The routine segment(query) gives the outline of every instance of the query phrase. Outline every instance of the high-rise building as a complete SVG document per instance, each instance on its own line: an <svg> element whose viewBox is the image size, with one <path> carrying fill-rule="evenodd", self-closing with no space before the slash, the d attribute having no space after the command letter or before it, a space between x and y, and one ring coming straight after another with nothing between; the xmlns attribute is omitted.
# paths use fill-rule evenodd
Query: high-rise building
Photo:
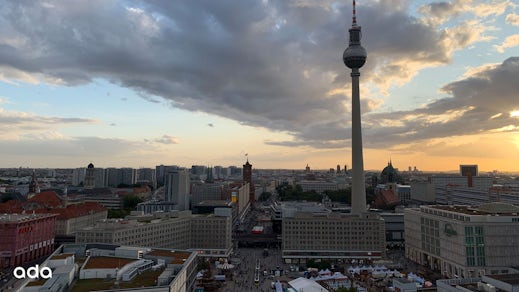
<svg viewBox="0 0 519 292"><path fill-rule="evenodd" d="M137 174L136 169L130 168L122 168L120 169L121 177L121 184L128 185L132 185L136 183L137 178Z"/></svg>
<svg viewBox="0 0 519 292"><path fill-rule="evenodd" d="M153 188L155 188L157 183L156 173L156 169L148 168L139 168L137 172L138 182L146 182L150 184Z"/></svg>
<svg viewBox="0 0 519 292"><path fill-rule="evenodd" d="M71 182L73 186L78 186L84 181L86 173L86 169L84 168L77 168L73 170L72 175Z"/></svg>
<svg viewBox="0 0 519 292"><path fill-rule="evenodd" d="M109 168L105 169L105 181L107 186L112 187L117 187L121 182L121 180L120 169L114 168Z"/></svg>
<svg viewBox="0 0 519 292"><path fill-rule="evenodd" d="M94 168L94 178L95 184L93 185L97 188L105 187L106 186L105 179L105 171L103 168L99 168L98 167Z"/></svg>
<svg viewBox="0 0 519 292"><path fill-rule="evenodd" d="M355 6L355 0L353 0L353 9L352 26L349 30L350 39L348 48L344 51L343 58L344 63L348 68L352 69L351 73L352 83L352 168L353 172L352 179L352 203L351 214L359 214L366 211L366 197L364 173L361 125L360 95L359 90L359 80L360 74L359 69L365 64L367 56L367 52L361 45L361 27L357 25Z"/></svg>
<svg viewBox="0 0 519 292"><path fill-rule="evenodd" d="M157 184L159 185L163 185L164 183L165 174L166 174L169 172L180 169L180 167L175 165L168 166L162 165L158 165L160 166L156 166L156 176Z"/></svg>
<svg viewBox="0 0 519 292"><path fill-rule="evenodd" d="M178 206L178 210L189 210L189 204L190 182L189 173L185 170L176 170L171 172L170 172L165 175L165 186L164 184L165 200L168 202L172 202Z"/></svg>

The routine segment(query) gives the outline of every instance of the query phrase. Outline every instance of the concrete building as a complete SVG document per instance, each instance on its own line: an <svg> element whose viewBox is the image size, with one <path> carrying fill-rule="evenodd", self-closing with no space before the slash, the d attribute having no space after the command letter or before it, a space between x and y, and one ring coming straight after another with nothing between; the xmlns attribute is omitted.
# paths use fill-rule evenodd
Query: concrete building
<svg viewBox="0 0 519 292"><path fill-rule="evenodd" d="M148 168L141 168L137 170L137 182L146 182L151 186L155 189L157 185L156 170L157 169Z"/></svg>
<svg viewBox="0 0 519 292"><path fill-rule="evenodd" d="M191 222L191 243L189 249L191 250L195 250L201 255L213 257L228 257L232 248L232 221L231 210L227 209L226 215L222 216L215 215L222 213L215 209L215 213L205 216L193 216Z"/></svg>
<svg viewBox="0 0 519 292"><path fill-rule="evenodd" d="M492 187L493 183L493 177L481 176L468 177L462 176L431 176L428 181L433 184L435 191L436 203L441 204L454 204L451 202L449 203L449 193L450 189L454 188L463 189L461 188L468 189L478 191L487 191Z"/></svg>
<svg viewBox="0 0 519 292"><path fill-rule="evenodd" d="M189 173L185 170L176 170L165 174L165 182L164 187L165 197L165 201L172 202L178 206L177 209L181 211L185 210L189 210L190 200L189 193L190 195L190 182Z"/></svg>
<svg viewBox="0 0 519 292"><path fill-rule="evenodd" d="M221 183L203 183L193 183L191 186L191 205L193 206L203 201L212 200L221 200L226 198L225 193L227 190L227 184Z"/></svg>
<svg viewBox="0 0 519 292"><path fill-rule="evenodd" d="M77 168L73 170L71 180L71 184L75 186L79 186L80 184L84 182L85 177L86 173L86 168Z"/></svg>
<svg viewBox="0 0 519 292"><path fill-rule="evenodd" d="M325 259L333 262L345 259L381 259L385 254L386 247L385 232L385 224L378 213L364 213L357 215L338 213L318 213L283 210L282 235L282 257L285 263L305 264L308 259Z"/></svg>
<svg viewBox="0 0 519 292"><path fill-rule="evenodd" d="M321 194L328 190L333 191L338 190L338 186L336 182L327 181L313 180L302 180L296 183L301 186L301 187L304 192L310 191L314 191Z"/></svg>
<svg viewBox="0 0 519 292"><path fill-rule="evenodd" d="M117 187L122 183L121 176L121 170L116 168L106 168L105 171L105 180L106 186L111 187Z"/></svg>
<svg viewBox="0 0 519 292"><path fill-rule="evenodd" d="M410 185L411 189L410 194L411 200L428 203L434 203L436 199L434 186L432 183L426 182L411 182Z"/></svg>
<svg viewBox="0 0 519 292"><path fill-rule="evenodd" d="M148 200L149 201L142 202L137 205L136 210L144 212L145 214L149 214L160 211L165 212L174 211L172 210L177 210L177 204L176 204L172 202Z"/></svg>
<svg viewBox="0 0 519 292"><path fill-rule="evenodd" d="M250 190L248 182L243 184L241 183L234 183L229 185L228 195L228 199L232 202L236 204L238 216L240 216L249 208L250 204L249 200L250 198Z"/></svg>
<svg viewBox="0 0 519 292"><path fill-rule="evenodd" d="M161 185L160 186L164 185L164 183L165 175L170 172L182 169L178 166L174 165L167 166L163 165L159 165L158 167L157 165L155 169L156 173L157 185Z"/></svg>
<svg viewBox="0 0 519 292"><path fill-rule="evenodd" d="M135 212L123 219L110 219L99 221L95 226L82 229L76 233L76 243L87 243L91 242L112 244L133 245L148 247L154 247L197 250L208 256L228 257L231 251L232 245L231 239L232 219L230 212L218 212L208 215L192 215L190 211L175 211L171 212L159 212L152 214L146 214Z"/></svg>
<svg viewBox="0 0 519 292"><path fill-rule="evenodd" d="M121 178L120 179L122 184L130 186L136 183L137 179L137 170L132 168L121 168L120 171Z"/></svg>
<svg viewBox="0 0 519 292"><path fill-rule="evenodd" d="M55 234L56 220L57 214L5 214L0 216L0 228L1 232L0 241L0 268L4 269L23 265L29 262L39 259L52 253Z"/></svg>
<svg viewBox="0 0 519 292"><path fill-rule="evenodd" d="M158 247L188 249L190 242L190 229L191 213L187 210L186 212L158 213L148 216L135 216L135 219L108 219L97 222L95 226L82 229L76 233L76 243L88 243L92 242L101 243L142 246L147 247Z"/></svg>
<svg viewBox="0 0 519 292"><path fill-rule="evenodd" d="M406 257L418 263L439 271L444 275L450 277L475 277L485 274L485 269L498 269L517 265L519 258L519 207L503 203L489 203L478 206L451 206L437 205L405 209L405 227Z"/></svg>

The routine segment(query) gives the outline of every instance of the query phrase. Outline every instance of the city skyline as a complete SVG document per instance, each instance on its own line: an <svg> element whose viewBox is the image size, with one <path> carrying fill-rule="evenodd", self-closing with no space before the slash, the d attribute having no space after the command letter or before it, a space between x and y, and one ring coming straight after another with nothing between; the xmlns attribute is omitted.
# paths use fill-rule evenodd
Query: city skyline
<svg viewBox="0 0 519 292"><path fill-rule="evenodd" d="M31 3L5 2L0 9L0 143L2 167L81 167L93 162L96 167L151 167L162 164L193 165L242 165L248 152L253 168L303 169L307 163L313 169L327 169L338 164L351 166L351 85L348 71L341 62L342 53L348 42L348 29L351 23L351 5L349 1L261 1L176 3L162 2L91 1L74 3L49 1ZM401 171L414 165L421 170L455 170L459 164L478 164L481 170L518 171L515 163L519 158L519 81L519 8L511 1L455 1L357 1L358 22L364 32L363 45L370 53L362 72L361 93L365 169L382 169L390 158Z"/></svg>

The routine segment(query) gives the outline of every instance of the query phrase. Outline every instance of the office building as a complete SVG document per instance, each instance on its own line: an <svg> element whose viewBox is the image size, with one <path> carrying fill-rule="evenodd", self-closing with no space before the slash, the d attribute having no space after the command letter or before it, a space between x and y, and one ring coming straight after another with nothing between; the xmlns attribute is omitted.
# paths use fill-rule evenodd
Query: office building
<svg viewBox="0 0 519 292"><path fill-rule="evenodd" d="M227 184L221 183L203 183L195 183L191 185L191 205L195 205L203 201L212 200L219 200L226 199L225 193L227 190Z"/></svg>
<svg viewBox="0 0 519 292"><path fill-rule="evenodd" d="M178 170L182 169L178 166L174 165L167 166L163 165L158 165L160 166L156 166L155 171L156 169L156 175L157 185L161 186L164 185L164 181L165 177L166 174L172 171Z"/></svg>
<svg viewBox="0 0 519 292"><path fill-rule="evenodd" d="M236 203L237 213L240 217L245 214L245 212L249 207L251 203L249 202L250 196L250 185L247 183L233 183L229 185L228 194L229 192L227 199L230 199L232 203Z"/></svg>
<svg viewBox="0 0 519 292"><path fill-rule="evenodd" d="M302 180L297 182L297 184L301 186L301 187L304 192L313 191L314 191L321 194L328 190L333 191L338 190L338 184L335 182L320 180Z"/></svg>
<svg viewBox="0 0 519 292"><path fill-rule="evenodd" d="M84 168L77 168L73 170L71 180L71 184L75 186L79 186L80 184L84 182L86 173L86 169Z"/></svg>
<svg viewBox="0 0 519 292"><path fill-rule="evenodd" d="M128 186L131 186L135 184L137 180L137 173L136 169L130 168L121 168L120 171L120 178L121 184Z"/></svg>
<svg viewBox="0 0 519 292"><path fill-rule="evenodd" d="M335 262L346 259L380 259L385 255L386 245L385 221L376 213L349 214L341 213L326 213L302 212L284 209L282 223L282 259L287 263L303 264L310 259L320 259Z"/></svg>
<svg viewBox="0 0 519 292"><path fill-rule="evenodd" d="M148 183L151 187L156 188L157 184L156 171L156 169L148 168L141 168L137 170L137 177L138 175L137 182L140 183Z"/></svg>
<svg viewBox="0 0 519 292"><path fill-rule="evenodd" d="M405 227L406 257L418 263L439 271L444 275L450 277L475 277L485 274L485 269L498 269L502 267L516 266L519 260L519 207L510 204L500 203L488 203L477 206L439 205L423 206L416 208L405 209Z"/></svg>
<svg viewBox="0 0 519 292"><path fill-rule="evenodd" d="M165 175L165 183L164 185L165 201L174 203L178 206L177 209L181 211L184 210L189 210L190 198L189 199L190 189L190 182L189 173L185 170L175 170L166 174Z"/></svg>
<svg viewBox="0 0 519 292"><path fill-rule="evenodd" d="M109 219L98 221L95 226L82 229L76 233L76 243L87 243L91 242L126 245L134 245L146 247L155 247L198 250L201 254L218 257L228 257L232 247L232 221L231 212L226 211L222 213L215 210L215 214L205 215L192 215L190 211L183 211L161 212L150 214L135 212L123 219Z"/></svg>

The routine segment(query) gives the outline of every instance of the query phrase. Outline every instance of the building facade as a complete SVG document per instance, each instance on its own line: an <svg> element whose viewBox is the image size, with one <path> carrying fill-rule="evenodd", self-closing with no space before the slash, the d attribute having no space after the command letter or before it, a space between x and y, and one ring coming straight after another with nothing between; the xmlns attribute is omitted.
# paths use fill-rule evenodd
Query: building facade
<svg viewBox="0 0 519 292"><path fill-rule="evenodd" d="M377 213L363 213L359 215L355 215L340 213L318 214L307 212L284 212L282 226L282 258L287 263L304 263L309 259L325 259L331 261L335 261L347 259L378 259L384 256L386 248L386 236L384 220Z"/></svg>
<svg viewBox="0 0 519 292"><path fill-rule="evenodd" d="M252 180L252 164L249 163L248 158L246 162L243 166L243 182L249 184L249 197L248 201L252 204L255 202L255 188L254 184Z"/></svg>
<svg viewBox="0 0 519 292"><path fill-rule="evenodd" d="M193 206L203 201L212 200L220 200L225 199L224 194L225 189L226 191L226 185L219 183L195 183L191 185L191 205Z"/></svg>
<svg viewBox="0 0 519 292"><path fill-rule="evenodd" d="M321 194L328 190L333 191L338 190L338 186L336 182L325 181L313 180L302 180L296 183L301 186L301 187L304 192L310 191L314 191Z"/></svg>
<svg viewBox="0 0 519 292"><path fill-rule="evenodd" d="M189 197L190 191L190 182L189 173L185 170L175 170L170 172L165 175L165 182L164 187L165 197L165 201L169 202L173 202L174 204L178 205L177 209L181 211L189 209L190 201Z"/></svg>
<svg viewBox="0 0 519 292"><path fill-rule="evenodd" d="M56 214L5 214L0 216L0 268L6 268L20 266L27 263L48 255L52 253L55 234Z"/></svg>
<svg viewBox="0 0 519 292"><path fill-rule="evenodd" d="M192 215L190 211L176 211L172 212L160 212L149 215L138 214L130 216L125 219L109 219L98 222L95 226L82 229L76 233L76 243L102 243L126 245L134 245L146 247L189 249L198 250L205 254L223 257L227 257L230 253L232 245L231 239L232 219L230 212L226 216L214 215Z"/></svg>
<svg viewBox="0 0 519 292"><path fill-rule="evenodd" d="M406 257L418 263L439 271L444 275L450 277L476 277L486 273L484 269L515 266L519 261L519 207L513 205L501 203L489 203L478 206L452 206L435 205L406 209L404 217L405 227Z"/></svg>
<svg viewBox="0 0 519 292"><path fill-rule="evenodd" d="M56 235L63 235L67 236L74 235L76 231L89 226L93 226L99 220L107 219L107 209L97 202L87 202L83 203L69 205L64 208L56 208L51 212L59 214L56 221Z"/></svg>

